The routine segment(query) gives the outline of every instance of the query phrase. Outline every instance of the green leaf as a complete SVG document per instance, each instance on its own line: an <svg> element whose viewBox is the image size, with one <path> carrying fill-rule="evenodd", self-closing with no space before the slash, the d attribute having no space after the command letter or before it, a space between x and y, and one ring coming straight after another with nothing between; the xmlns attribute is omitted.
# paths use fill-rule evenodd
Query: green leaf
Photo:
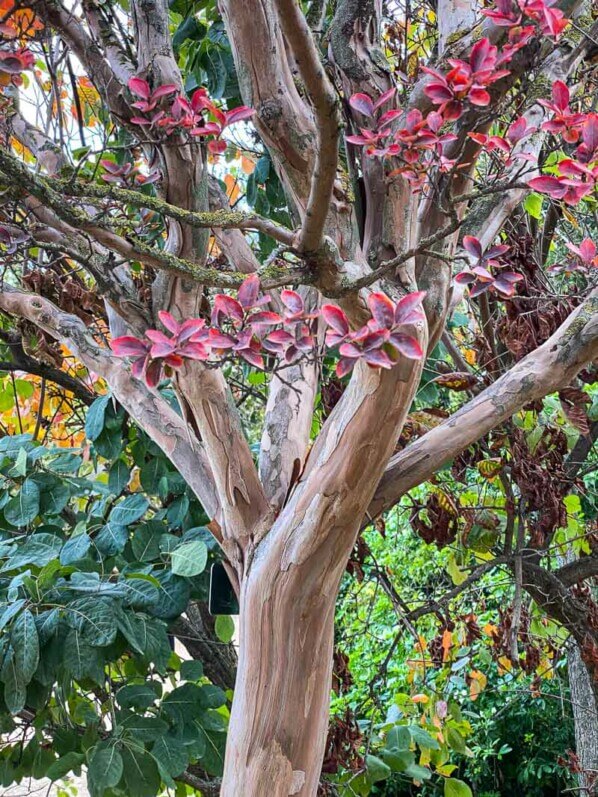
<svg viewBox="0 0 598 797"><path fill-rule="evenodd" d="M159 599L159 591L156 585L147 580L131 576L125 580L124 585L127 591L125 602L127 606L131 606L140 609L146 609L155 605Z"/></svg>
<svg viewBox="0 0 598 797"><path fill-rule="evenodd" d="M91 441L95 441L99 436L104 428L104 424L106 409L110 400L110 396L106 395L98 398L92 403L87 412L85 424L85 430L87 438Z"/></svg>
<svg viewBox="0 0 598 797"><path fill-rule="evenodd" d="M215 632L219 639L224 643L228 643L232 640L235 630L234 620L228 615L217 615L215 622Z"/></svg>
<svg viewBox="0 0 598 797"><path fill-rule="evenodd" d="M405 774L412 778L416 780L422 781L429 780L432 774L430 770L427 768L414 763L412 763L404 770Z"/></svg>
<svg viewBox="0 0 598 797"><path fill-rule="evenodd" d="M376 756L371 755L367 755L366 758L367 776L368 780L372 783L387 779L393 773L389 766Z"/></svg>
<svg viewBox="0 0 598 797"><path fill-rule="evenodd" d="M91 646L105 646L110 644L114 641L117 631L114 605L111 599L98 597L86 596L73 601L66 606L66 618L69 625L81 633L83 641Z"/></svg>
<svg viewBox="0 0 598 797"><path fill-rule="evenodd" d="M117 691L116 698L120 706L124 709L132 708L144 709L148 708L154 704L157 698L156 692L147 684L132 684L124 686Z"/></svg>
<svg viewBox="0 0 598 797"><path fill-rule="evenodd" d="M119 525L109 520L102 528L94 539L94 542L97 549L104 557L110 557L123 550L129 538L127 527L123 525Z"/></svg>
<svg viewBox="0 0 598 797"><path fill-rule="evenodd" d="M168 729L168 725L165 721L153 716L142 716L132 713L120 721L121 728L131 735L132 739L148 742L156 741L160 737L165 734Z"/></svg>
<svg viewBox="0 0 598 797"><path fill-rule="evenodd" d="M21 447L19 450L13 469L15 475L25 476L27 471L27 452L25 448Z"/></svg>
<svg viewBox="0 0 598 797"><path fill-rule="evenodd" d="M542 213L543 197L539 194L534 192L530 192L525 199L523 204L526 211L530 216L536 219L541 219Z"/></svg>
<svg viewBox="0 0 598 797"><path fill-rule="evenodd" d="M109 521L113 524L119 526L126 526L140 519L145 513L149 505L148 499L140 493L136 493L128 496L111 510L109 517Z"/></svg>
<svg viewBox="0 0 598 797"><path fill-rule="evenodd" d="M385 747L389 750L394 751L406 751L410 749L411 741L411 734L408 727L403 725L395 725L387 734Z"/></svg>
<svg viewBox="0 0 598 797"><path fill-rule="evenodd" d="M186 495L182 495L170 504L168 508L167 517L169 523L172 528L176 528L180 527L189 514L189 500Z"/></svg>
<svg viewBox="0 0 598 797"><path fill-rule="evenodd" d="M465 740L459 731L453 727L447 727L446 737L448 744L452 749L461 754L465 754L466 750L466 745Z"/></svg>
<svg viewBox="0 0 598 797"><path fill-rule="evenodd" d="M433 737L424 729L416 725L411 725L409 728L412 738L418 745L422 749L426 749L437 750L441 748L437 740Z"/></svg>
<svg viewBox="0 0 598 797"><path fill-rule="evenodd" d="M68 503L71 497L70 489L65 485L55 480L51 488L42 490L40 494L40 514L45 517L50 516L55 516L60 514ZM38 480L37 474L34 480Z"/></svg>
<svg viewBox="0 0 598 797"><path fill-rule="evenodd" d="M35 519L39 513L40 507L40 493L38 485L31 479L27 478L23 483L18 494L11 499L4 509L4 515L7 522L14 526L20 527L29 525Z"/></svg>
<svg viewBox="0 0 598 797"><path fill-rule="evenodd" d="M111 492L116 495L120 495L129 482L131 473L129 467L123 459L117 459L109 470L108 486Z"/></svg>
<svg viewBox="0 0 598 797"><path fill-rule="evenodd" d="M11 629L11 642L14 653L14 662L18 672L19 680L25 685L30 682L37 668L39 661L39 640L34 618L30 610L26 609L14 622Z"/></svg>
<svg viewBox="0 0 598 797"><path fill-rule="evenodd" d="M86 757L83 754L72 751L62 756L49 767L46 772L46 777L52 781L63 779L67 775L74 770L79 770Z"/></svg>
<svg viewBox="0 0 598 797"><path fill-rule="evenodd" d="M20 610L27 601L22 598L8 604L0 614L0 632Z"/></svg>
<svg viewBox="0 0 598 797"><path fill-rule="evenodd" d="M195 576L204 571L207 563L208 549L204 542L198 540L189 542L185 542L180 545L172 552L171 559L171 567L173 573L180 576L191 577Z"/></svg>
<svg viewBox="0 0 598 797"><path fill-rule="evenodd" d="M16 569L26 565L33 564L41 568L57 557L62 546L62 541L59 537L43 532L39 532L28 537L18 550L8 561L1 570L4 571Z"/></svg>
<svg viewBox="0 0 598 797"><path fill-rule="evenodd" d="M469 786L461 780L453 778L449 778L445 780L444 797L473 797L472 792Z"/></svg>
<svg viewBox="0 0 598 797"><path fill-rule="evenodd" d="M183 680L192 681L196 681L202 678L203 674L203 666L200 661L186 660L181 663L180 670L180 675Z"/></svg>
<svg viewBox="0 0 598 797"><path fill-rule="evenodd" d="M184 747L178 739L167 735L156 741L152 748L152 754L156 760L161 771L164 771L172 777L176 777L184 771L188 763L188 757Z"/></svg>
<svg viewBox="0 0 598 797"><path fill-rule="evenodd" d="M90 678L101 685L104 681L104 659L100 648L93 647L84 641L79 631L72 629L67 636L64 647L64 663L67 670L77 679Z"/></svg>
<svg viewBox="0 0 598 797"><path fill-rule="evenodd" d="M70 538L62 547L60 554L60 564L64 566L69 565L82 559L86 556L91 544L91 539L87 533L83 533Z"/></svg>
<svg viewBox="0 0 598 797"><path fill-rule="evenodd" d="M162 523L151 520L141 525L136 529L131 542L133 553L137 560L144 562L150 562L160 557L160 535L164 531L164 527Z"/></svg>
<svg viewBox="0 0 598 797"><path fill-rule="evenodd" d="M123 760L121 755L114 743L106 742L102 742L88 750L88 782L91 792L97 794L102 795L105 790L116 786L119 782L123 773Z"/></svg>
<svg viewBox="0 0 598 797"><path fill-rule="evenodd" d="M159 599L155 606L151 607L149 613L162 619L170 619L178 616L186 609L191 592L189 582L184 578L178 576L168 571L157 574L157 577L160 583L159 592Z"/></svg>
<svg viewBox="0 0 598 797"><path fill-rule="evenodd" d="M154 797L159 792L160 782L160 777L157 766L154 760L141 746L128 741L122 750L122 755L124 767L124 778L127 787L125 791L127 797Z"/></svg>
<svg viewBox="0 0 598 797"><path fill-rule="evenodd" d="M20 678L15 662L14 652L11 650L6 656L2 670L2 679L4 682L4 701L9 712L14 715L24 708L26 699L26 686Z"/></svg>

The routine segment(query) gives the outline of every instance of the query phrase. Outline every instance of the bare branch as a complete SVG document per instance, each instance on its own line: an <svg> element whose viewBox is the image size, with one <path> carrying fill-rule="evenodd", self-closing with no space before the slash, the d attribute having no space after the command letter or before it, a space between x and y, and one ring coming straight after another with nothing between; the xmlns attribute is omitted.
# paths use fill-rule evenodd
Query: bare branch
<svg viewBox="0 0 598 797"><path fill-rule="evenodd" d="M299 251L316 252L320 247L330 205L336 173L338 153L339 124L337 95L324 70L307 22L296 0L275 0L282 29L291 47L315 112L317 141L314 168L311 177L311 185L307 207L299 238Z"/></svg>
<svg viewBox="0 0 598 797"><path fill-rule="evenodd" d="M112 186L102 186L89 183L74 183L70 181L47 181L68 196L118 200L137 208L148 208L191 227L207 229L214 228L248 230L253 230L261 232L288 246L293 246L295 239L294 232L271 220L254 213L227 209L216 211L190 211L171 204L155 196L151 196L129 189Z"/></svg>

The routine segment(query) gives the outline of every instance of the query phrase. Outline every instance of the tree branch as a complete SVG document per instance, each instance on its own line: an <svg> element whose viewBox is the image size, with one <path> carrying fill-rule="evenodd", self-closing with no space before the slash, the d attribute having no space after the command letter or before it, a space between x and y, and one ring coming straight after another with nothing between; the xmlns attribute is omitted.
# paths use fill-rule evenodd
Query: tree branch
<svg viewBox="0 0 598 797"><path fill-rule="evenodd" d="M455 414L397 454L391 459L368 510L368 517L373 518L394 505L406 492L424 481L468 446L511 416L527 403L543 397L569 383L584 366L598 355L598 290L595 290L567 319L544 344L524 358L493 384L470 401Z"/></svg>
<svg viewBox="0 0 598 797"><path fill-rule="evenodd" d="M3 285L0 288L0 309L10 314L27 319L70 348L73 353L91 370L103 377L110 386L114 395L133 419L146 431L170 459L197 496L207 514L213 518L217 516L219 507L209 463L202 447L183 420L157 392L150 391L142 382L133 378L124 364L116 359L109 350L99 346L83 322L75 316L65 313L44 298Z"/></svg>
<svg viewBox="0 0 598 797"><path fill-rule="evenodd" d="M336 173L338 154L339 124L337 95L324 70L307 22L296 0L275 0L282 29L291 47L314 110L316 121L316 152L307 207L299 238L299 251L316 252L320 247L330 205Z"/></svg>

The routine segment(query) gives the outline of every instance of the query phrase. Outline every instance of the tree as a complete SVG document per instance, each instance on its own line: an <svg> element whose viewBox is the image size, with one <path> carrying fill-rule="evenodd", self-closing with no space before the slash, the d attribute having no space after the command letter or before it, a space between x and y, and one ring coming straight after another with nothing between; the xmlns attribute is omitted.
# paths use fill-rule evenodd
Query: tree
<svg viewBox="0 0 598 797"><path fill-rule="evenodd" d="M90 371L103 377L121 406L170 459L206 512L240 601L240 653L221 794L315 795L324 751L332 664L334 603L342 574L361 527L522 408L572 384L598 353L598 297L592 287L597 248L587 234L598 174L598 118L591 105L597 30L587 3L500 2L477 15L473 3L423 4L402 12L375 1L300 4L295 0L173 4L172 15L161 0L67 7L54 0L41 0L26 8L9 5L2 31L2 174L6 271L0 298L3 312L67 347ZM505 550L520 583L574 635L595 685L598 632L570 591L577 581L596 572L594 555L555 575L541 565L546 536L538 534ZM425 359L442 341L472 396L457 412L397 453L394 448L423 378ZM227 128L250 119L260 141L238 145L263 152L245 190L249 210L232 209L208 166L227 151ZM235 382L250 377L254 369L271 371L257 466L234 401ZM465 291L468 319L487 344L474 385L468 376L467 359L446 328ZM523 202L533 202L537 240L532 243L540 274L511 269L518 249L496 240L517 228ZM314 417L314 403L331 382L340 395L325 419ZM25 109L30 99L48 101L50 125L37 125ZM64 119L66 101L71 101L81 147L75 150ZM559 253L558 294L542 267ZM522 344L525 298L531 298L532 331ZM175 407L163 392L164 379L170 379L178 399ZM327 349L340 352L333 383ZM580 415L576 387L563 400ZM211 258L210 229L222 256ZM57 273L60 292L44 278ZM453 281L451 266L466 263Z"/></svg>

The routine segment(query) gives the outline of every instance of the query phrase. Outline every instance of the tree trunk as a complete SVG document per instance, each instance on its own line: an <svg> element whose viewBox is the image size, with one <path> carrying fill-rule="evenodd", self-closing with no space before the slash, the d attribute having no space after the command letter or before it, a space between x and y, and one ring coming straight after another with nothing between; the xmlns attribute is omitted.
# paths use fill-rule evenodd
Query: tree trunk
<svg viewBox="0 0 598 797"><path fill-rule="evenodd" d="M579 777L579 784L582 795L594 797L598 794L598 711L590 678L588 671L581 657L579 646L575 643L571 646L568 656L568 670L575 730L576 746L576 752L583 771Z"/></svg>
<svg viewBox="0 0 598 797"><path fill-rule="evenodd" d="M276 545L255 563L242 587L240 615L240 648L235 695L229 727L224 774L221 797L286 797L290 795L309 797L316 795L327 735L332 669L335 600L343 566L332 570L306 563L286 567ZM278 557L278 566L272 567L273 557Z"/></svg>

